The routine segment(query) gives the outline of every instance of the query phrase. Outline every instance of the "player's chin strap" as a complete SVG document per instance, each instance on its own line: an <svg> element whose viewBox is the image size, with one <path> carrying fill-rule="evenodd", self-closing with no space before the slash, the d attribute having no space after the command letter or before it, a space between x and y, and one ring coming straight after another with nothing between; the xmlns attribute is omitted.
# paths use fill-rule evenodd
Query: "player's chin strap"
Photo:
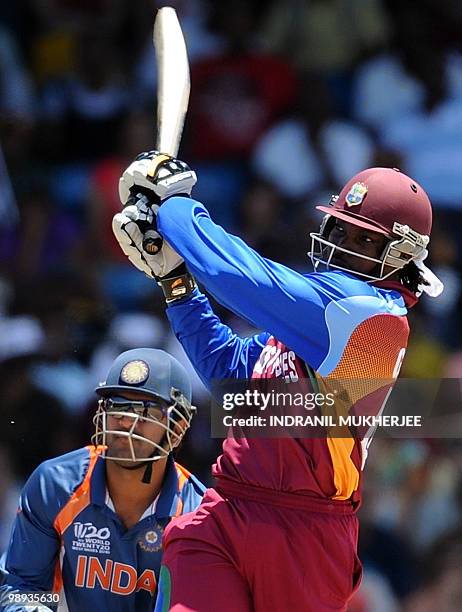
<svg viewBox="0 0 462 612"><path fill-rule="evenodd" d="M153 465L154 461L145 461L146 465L141 482L144 484L150 484L151 482L152 477ZM165 442L166 438L167 438L167 434L165 433L162 441L160 444L162 447L162 443ZM156 452L159 452L155 450L150 456L150 458L152 458L156 456ZM159 454L159 459L162 458ZM168 457L168 454L165 456Z"/></svg>
<svg viewBox="0 0 462 612"><path fill-rule="evenodd" d="M134 465L121 465L122 468L131 471L137 470L144 466L145 468L141 482L145 484L150 484L152 477L152 467L153 461L145 461L140 464ZM155 455L153 454L150 456L152 457Z"/></svg>
<svg viewBox="0 0 462 612"><path fill-rule="evenodd" d="M147 460L138 465L121 465L122 468L130 471L137 470L144 466L145 467L141 481L144 484L150 484L152 478L153 466L154 460ZM156 450L147 458L150 459L155 458ZM163 458L159 454L159 459Z"/></svg>
<svg viewBox="0 0 462 612"><path fill-rule="evenodd" d="M153 467L154 461L146 461L146 465L141 482L145 484L149 484L151 483ZM162 447L162 443L167 439L167 433L165 433L162 441L160 444ZM150 456L150 458L156 457L156 452L160 451L154 451ZM167 452L166 457L170 456ZM160 454L159 459L163 458Z"/></svg>
<svg viewBox="0 0 462 612"><path fill-rule="evenodd" d="M428 284L420 284L418 288L421 295L422 291L431 297L437 297L444 291L444 283L423 263L429 254L425 248L417 258L413 260L416 266L419 270L423 279Z"/></svg>
<svg viewBox="0 0 462 612"><path fill-rule="evenodd" d="M145 484L149 484L151 483L152 473L152 464L153 462L149 461L151 462L147 462L141 482Z"/></svg>

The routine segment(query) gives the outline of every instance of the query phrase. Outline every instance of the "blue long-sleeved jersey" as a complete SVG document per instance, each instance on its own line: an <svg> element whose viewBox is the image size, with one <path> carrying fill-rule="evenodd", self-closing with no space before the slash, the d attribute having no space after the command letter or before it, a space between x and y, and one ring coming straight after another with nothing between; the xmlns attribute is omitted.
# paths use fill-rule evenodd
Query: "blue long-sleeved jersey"
<svg viewBox="0 0 462 612"><path fill-rule="evenodd" d="M155 594L162 553L161 544L163 530L172 517L194 510L199 504L205 489L197 479L169 457L164 482L154 510L150 507L137 524L126 530L107 498L105 470L105 460L101 458L99 450L89 446L42 463L33 473L24 487L3 569L4 582L0 589L2 605L8 604L8 596L17 592L47 591L60 594L60 609L81 612L88 610L136 612L153 610ZM11 612L26 610L23 606L0 607Z"/></svg>
<svg viewBox="0 0 462 612"><path fill-rule="evenodd" d="M351 274L335 271L303 275L282 265L262 257L242 241L215 224L202 204L189 198L172 197L163 204L158 213L158 227L161 234L184 258L191 272L221 304L265 331L250 338L239 338L213 314L206 297L197 291L189 298L172 304L167 311L173 329L205 384L220 378L282 378L293 381L309 378L307 366L321 384L334 379L369 381L369 384L353 384L349 390L349 399L356 407L367 399L369 415L380 411L390 390L383 380L393 380L397 375L408 341L407 305L415 303L415 296L397 282L367 283ZM360 477L365 458L365 445L348 435L319 439L293 439L229 438L224 442L222 455L214 468L216 477L272 489L342 500L348 499L359 500Z"/></svg>

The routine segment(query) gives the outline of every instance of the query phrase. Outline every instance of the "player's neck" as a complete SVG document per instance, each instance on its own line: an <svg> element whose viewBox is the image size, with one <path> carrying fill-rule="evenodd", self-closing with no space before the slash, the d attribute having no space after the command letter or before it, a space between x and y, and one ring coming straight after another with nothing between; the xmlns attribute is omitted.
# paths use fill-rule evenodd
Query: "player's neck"
<svg viewBox="0 0 462 612"><path fill-rule="evenodd" d="M152 463L152 474L150 483L143 483L142 480L144 474L145 466L135 470L128 470L113 461L106 461L106 479L108 491L116 509L131 505L140 508L144 506L143 511L151 504L158 495L161 489L167 464L167 459L161 459Z"/></svg>

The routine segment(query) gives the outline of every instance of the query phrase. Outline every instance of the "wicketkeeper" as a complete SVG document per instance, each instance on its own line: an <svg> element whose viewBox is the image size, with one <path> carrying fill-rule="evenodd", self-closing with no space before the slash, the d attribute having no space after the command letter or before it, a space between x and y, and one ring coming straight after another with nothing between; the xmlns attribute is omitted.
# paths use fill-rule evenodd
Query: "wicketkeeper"
<svg viewBox="0 0 462 612"><path fill-rule="evenodd" d="M116 612L151 612L154 606L162 553L162 532L171 520L197 507L204 491L203 485L184 468L175 462L173 454L190 425L195 409L191 402L191 383L183 366L165 351L149 348L125 351L115 359L105 381L97 386L98 406L94 417L95 431L93 444L47 461L38 466L23 488L9 546L0 568L0 610L11 612L30 612L50 610Z"/></svg>

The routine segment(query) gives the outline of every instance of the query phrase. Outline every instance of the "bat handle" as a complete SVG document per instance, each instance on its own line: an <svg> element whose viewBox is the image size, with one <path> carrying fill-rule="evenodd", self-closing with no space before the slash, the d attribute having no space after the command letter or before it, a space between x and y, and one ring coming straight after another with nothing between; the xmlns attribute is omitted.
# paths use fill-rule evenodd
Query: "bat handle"
<svg viewBox="0 0 462 612"><path fill-rule="evenodd" d="M152 230L148 230L144 233L143 244L143 248L149 255L154 255L160 252L163 243L163 239L156 231Z"/></svg>
<svg viewBox="0 0 462 612"><path fill-rule="evenodd" d="M138 227L143 234L143 239L142 246L144 251L151 255L155 255L162 249L163 239L156 230L152 229L152 225L146 221L142 220L138 220L137 223ZM136 196L132 193L126 203L124 208L131 205L136 205L138 196L146 195L141 187L137 192ZM147 196L152 198L152 194L148 192Z"/></svg>

